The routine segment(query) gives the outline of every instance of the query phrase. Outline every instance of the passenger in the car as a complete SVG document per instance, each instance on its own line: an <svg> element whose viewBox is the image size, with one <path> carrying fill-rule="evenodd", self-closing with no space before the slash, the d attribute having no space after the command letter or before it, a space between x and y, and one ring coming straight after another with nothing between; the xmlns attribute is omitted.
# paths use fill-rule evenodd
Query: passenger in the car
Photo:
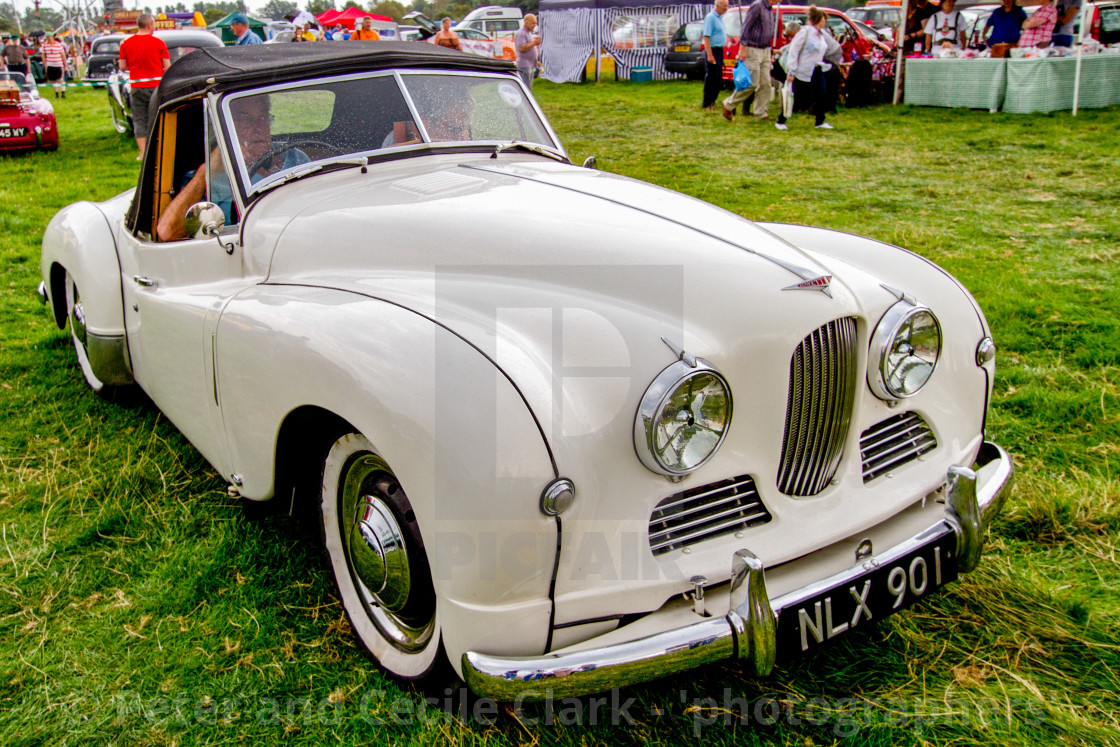
<svg viewBox="0 0 1120 747"><path fill-rule="evenodd" d="M251 184L270 174L310 161L309 157L300 149L275 150L272 144L270 99L266 94L239 98L231 103L230 108L243 162L250 174ZM193 174L164 210L157 223L157 238L161 241L171 241L189 238L185 226L186 213L191 206L206 199L206 164L202 164ZM215 148L209 158L211 178L209 200L222 208L227 224L234 222L233 192L219 148ZM277 159L282 153L284 157L280 168L275 168Z"/></svg>

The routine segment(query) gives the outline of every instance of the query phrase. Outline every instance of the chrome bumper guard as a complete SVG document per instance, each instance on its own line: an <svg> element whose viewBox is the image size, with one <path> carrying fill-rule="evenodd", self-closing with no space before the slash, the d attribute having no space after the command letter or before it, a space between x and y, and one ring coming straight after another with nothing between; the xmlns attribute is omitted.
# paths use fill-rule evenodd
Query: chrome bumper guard
<svg viewBox="0 0 1120 747"><path fill-rule="evenodd" d="M42 305L46 305L48 300L47 288L45 281L40 281L37 288L37 295Z"/></svg>
<svg viewBox="0 0 1120 747"><path fill-rule="evenodd" d="M860 576L868 564L886 564L935 539L952 533L956 535L959 572L972 571L982 555L984 533L1011 491L1013 468L1009 455L995 443L984 442L976 459L980 468L995 467L980 486L974 470L955 466L948 470L945 518L912 538L841 573L770 601L766 588L763 563L746 548L733 553L729 612L723 617L712 617L692 624L623 643L567 653L525 657L492 656L471 651L462 654L463 678L476 694L504 701L556 698L595 693L673 674L729 658L745 659L754 675L768 675L775 662L777 647L777 612L795 606L821 590Z"/></svg>

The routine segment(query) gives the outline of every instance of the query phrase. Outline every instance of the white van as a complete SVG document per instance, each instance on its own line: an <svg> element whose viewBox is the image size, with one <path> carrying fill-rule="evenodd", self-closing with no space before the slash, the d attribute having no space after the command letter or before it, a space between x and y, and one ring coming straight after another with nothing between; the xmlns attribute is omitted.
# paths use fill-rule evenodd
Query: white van
<svg viewBox="0 0 1120 747"><path fill-rule="evenodd" d="M454 30L473 29L492 37L511 37L520 27L523 14L520 8L516 7L494 6L483 6L470 11L459 23L454 26Z"/></svg>

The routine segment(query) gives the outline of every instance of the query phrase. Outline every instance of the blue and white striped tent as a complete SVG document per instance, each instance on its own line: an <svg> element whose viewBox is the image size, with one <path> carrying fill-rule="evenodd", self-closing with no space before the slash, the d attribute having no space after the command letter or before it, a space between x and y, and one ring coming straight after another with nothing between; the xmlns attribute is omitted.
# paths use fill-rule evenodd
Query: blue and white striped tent
<svg viewBox="0 0 1120 747"><path fill-rule="evenodd" d="M602 49L614 58L619 77L629 80L632 67L652 67L654 79L678 77L664 70L664 57L668 49L669 38L678 26L704 17L712 8L712 2L680 0L674 4L644 3L640 0L541 0L539 7L543 77L554 82L578 82L589 59Z"/></svg>

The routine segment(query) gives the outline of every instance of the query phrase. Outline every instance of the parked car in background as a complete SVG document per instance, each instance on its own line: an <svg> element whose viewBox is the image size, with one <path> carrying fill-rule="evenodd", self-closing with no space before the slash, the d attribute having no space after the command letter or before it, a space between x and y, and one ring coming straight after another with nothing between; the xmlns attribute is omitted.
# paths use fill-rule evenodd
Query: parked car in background
<svg viewBox="0 0 1120 747"><path fill-rule="evenodd" d="M705 74L706 60L706 52L703 46L703 21L693 21L680 26L669 42L669 50L666 54L664 64L668 72L686 75L691 80L702 80Z"/></svg>
<svg viewBox="0 0 1120 747"><path fill-rule="evenodd" d="M827 24L832 35L842 44L847 44L846 52L849 48L856 58L867 58L876 44L857 29L850 19L843 13L832 8L820 7L827 17ZM739 37L743 16L746 12L746 7L735 6L723 15L725 29L728 35L728 41L725 50L723 77L725 81L731 81L739 45ZM790 23L807 24L808 6L779 4L775 9L777 17L772 48L778 51L792 40L784 33Z"/></svg>
<svg viewBox="0 0 1120 747"><path fill-rule="evenodd" d="M86 62L85 81L97 85L102 85L107 83L111 75L116 71L119 55L120 43L128 36L123 34L112 34L99 37L92 42L89 55Z"/></svg>
<svg viewBox="0 0 1120 747"><path fill-rule="evenodd" d="M222 47L223 43L217 35L201 29L181 29L179 30L157 30L153 33L166 43L172 65L181 57L197 49ZM111 121L116 131L122 134L132 132L132 114L130 106L131 92L128 75L117 71L115 57L112 70L107 81ZM118 35L119 39L115 39L118 58L120 45L127 35Z"/></svg>
<svg viewBox="0 0 1120 747"><path fill-rule="evenodd" d="M875 28L863 22L853 20L852 25L874 46L884 52L889 52L895 48L894 35Z"/></svg>
<svg viewBox="0 0 1120 747"><path fill-rule="evenodd" d="M59 145L59 132L52 104L39 95L37 87L28 81L23 73L9 72L0 72L0 152L41 149L54 151Z"/></svg>
<svg viewBox="0 0 1120 747"><path fill-rule="evenodd" d="M473 28L456 29L463 51L480 56L508 60L512 61L516 59L516 53L514 44L511 38L495 38ZM429 37L424 40L434 44L434 37Z"/></svg>
<svg viewBox="0 0 1120 747"><path fill-rule="evenodd" d="M521 8L514 6L498 6L490 5L476 8L472 10L457 24L452 28L456 33L460 33L464 30L475 30L489 37L511 37L521 27L522 12Z"/></svg>
<svg viewBox="0 0 1120 747"><path fill-rule="evenodd" d="M511 64L416 43L226 47L188 55L167 71L136 188L101 203L77 202L58 213L44 231L39 292L59 329L67 328L81 374L94 390L136 384L244 500L304 504L314 512L342 606L358 641L390 674L407 681L434 677L448 664L479 694L507 700L597 692L729 659L755 675L923 600L979 563L987 527L1009 492L1011 459L984 435L994 386L995 349L986 319L968 290L930 260L880 241L806 226L758 223L661 187L574 165ZM197 203L189 206L171 191L211 155ZM538 228L529 242L505 241L527 225ZM976 583L955 593L989 593Z"/></svg>
<svg viewBox="0 0 1120 747"><path fill-rule="evenodd" d="M901 7L888 5L876 5L850 8L844 11L848 18L854 21L862 22L878 30L888 29L892 31L898 28L902 20Z"/></svg>

